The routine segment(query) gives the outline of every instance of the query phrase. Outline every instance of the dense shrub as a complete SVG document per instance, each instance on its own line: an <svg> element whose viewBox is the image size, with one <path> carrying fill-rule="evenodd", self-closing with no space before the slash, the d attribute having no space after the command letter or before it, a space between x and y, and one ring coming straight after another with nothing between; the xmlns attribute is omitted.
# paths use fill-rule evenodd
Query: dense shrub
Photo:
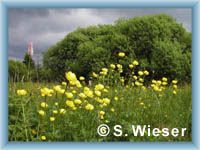
<svg viewBox="0 0 200 150"><path fill-rule="evenodd" d="M16 82L19 81L23 81L27 79L27 72L28 74L27 68L25 64L19 61L9 60L8 62L8 66L9 80L12 81Z"/></svg>
<svg viewBox="0 0 200 150"><path fill-rule="evenodd" d="M105 25L91 26L87 28L79 28L73 32L70 33L62 40L48 49L44 54L44 67L51 71L53 79L60 80L65 71L71 70L78 75L84 75L87 79L92 71L99 71L102 67L106 67L111 63L120 63L126 65L135 59L139 60L141 63L140 68L145 68L153 72L156 70L160 73L155 74L151 74L151 76L161 77L167 75L172 78L175 77L185 80L190 81L191 77L191 35L179 24L171 17L163 14L159 15L154 15L132 18L127 20L123 19L119 19L112 25ZM127 55L124 60L119 60L116 56L118 52L123 52Z"/></svg>

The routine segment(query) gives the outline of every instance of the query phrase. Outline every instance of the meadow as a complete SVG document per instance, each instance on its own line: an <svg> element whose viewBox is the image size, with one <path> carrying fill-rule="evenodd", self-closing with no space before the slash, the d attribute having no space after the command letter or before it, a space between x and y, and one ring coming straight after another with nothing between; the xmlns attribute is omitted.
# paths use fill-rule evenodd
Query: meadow
<svg viewBox="0 0 200 150"><path fill-rule="evenodd" d="M179 83L179 79L170 79L166 77L159 79L148 79L149 74L152 74L147 70L135 70L140 63L135 60L128 65L129 71L125 77L120 75L123 73L123 66L119 64L112 64L101 69L99 73L92 72L89 84L83 76L78 77L72 72L68 70L64 76L63 82L57 83L29 82L9 82L9 141L191 141L191 123L192 109L191 84ZM148 135L133 137L130 125L151 125L152 128L187 128L186 135L174 137L172 136L165 137L161 136L156 137ZM102 137L97 134L97 127L104 123L111 127L111 133L106 137ZM119 124L123 126L123 133L128 133L129 136L122 136L118 137L114 136L112 126ZM123 58L125 54L120 52L118 57Z"/></svg>

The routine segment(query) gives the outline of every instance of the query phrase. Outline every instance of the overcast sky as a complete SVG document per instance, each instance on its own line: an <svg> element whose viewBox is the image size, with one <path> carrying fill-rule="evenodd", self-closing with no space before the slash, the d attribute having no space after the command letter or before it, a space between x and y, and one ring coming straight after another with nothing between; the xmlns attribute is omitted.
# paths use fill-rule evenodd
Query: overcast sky
<svg viewBox="0 0 200 150"><path fill-rule="evenodd" d="M34 60L36 61L41 60L41 52L46 50L50 46L54 44L60 40L68 33L74 30L78 27L86 27L90 25L103 24L108 24L112 23L119 18L128 18L137 16L141 16L149 14L156 14L163 13L171 15L189 31L193 30L192 29L192 12L190 8L169 8L171 9L165 8L160 9L156 8L140 9L139 8L135 9L43 9L45 8L37 9L25 9L19 8L17 9L11 8L8 10L9 42L8 41L9 53L9 59L15 59L19 60L23 59L24 54L27 50L27 46L30 41L34 42L33 43L34 53Z"/></svg>

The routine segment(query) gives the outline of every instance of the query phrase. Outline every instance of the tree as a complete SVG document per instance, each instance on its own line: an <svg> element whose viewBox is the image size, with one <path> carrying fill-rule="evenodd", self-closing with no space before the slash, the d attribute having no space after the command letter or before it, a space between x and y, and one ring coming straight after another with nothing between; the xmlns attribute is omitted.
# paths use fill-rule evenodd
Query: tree
<svg viewBox="0 0 200 150"><path fill-rule="evenodd" d="M120 63L125 66L135 59L139 60L142 64L138 67L147 68L151 70L159 70L159 74L155 76L160 77L166 75L173 77L176 73L182 80L187 73L188 80L192 79L189 75L191 64L190 58L191 54L191 33L189 33L183 28L181 24L177 23L175 19L170 16L163 14L151 15L126 19L120 19L111 25L102 25L92 26L85 28L79 28L65 36L66 37L51 47L44 53L43 61L44 67L52 72L52 75L55 80L62 80L63 74L70 69L79 75L83 75L87 78L92 71L98 71L103 67L107 66L111 63ZM117 55L117 53L122 51L126 54L126 58L125 58L119 62ZM173 69L169 70L170 63L177 63ZM161 56L163 56L164 60L172 62L164 62L160 63ZM182 69L182 74L178 74L179 69ZM184 68L181 64L187 63ZM162 66L167 63L166 68Z"/></svg>
<svg viewBox="0 0 200 150"><path fill-rule="evenodd" d="M31 56L27 53L25 53L23 62L27 67L29 69L34 69L35 68L35 64L34 61Z"/></svg>

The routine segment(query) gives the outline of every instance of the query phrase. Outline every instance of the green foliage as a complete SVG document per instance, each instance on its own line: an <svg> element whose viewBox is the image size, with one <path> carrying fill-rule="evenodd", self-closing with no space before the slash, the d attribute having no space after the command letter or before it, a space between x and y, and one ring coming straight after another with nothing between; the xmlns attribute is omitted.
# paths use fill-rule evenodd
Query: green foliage
<svg viewBox="0 0 200 150"><path fill-rule="evenodd" d="M24 59L23 62L27 67L29 69L34 69L35 68L35 64L34 61L28 53L25 53Z"/></svg>
<svg viewBox="0 0 200 150"><path fill-rule="evenodd" d="M49 48L44 54L44 67L51 70L53 79L61 81L63 72L70 70L75 72L78 76L83 74L87 79L92 71L98 71L103 67L108 66L112 63L121 63L122 65L126 65L135 59L139 60L141 63L140 68L146 68L152 71L157 70L160 72L152 76L158 76L159 78L165 75L172 77L176 76L184 80L185 76L189 82L191 79L190 71L191 73L191 33L189 33L171 17L163 14L158 15L152 15L127 19L119 19L112 25L105 25L91 26L87 28L79 28L73 32L69 33L66 37L55 45ZM124 60L120 60L116 57L119 52L124 52L127 56ZM165 59L164 60L160 59L162 55ZM159 59L162 61L160 64Z"/></svg>
<svg viewBox="0 0 200 150"><path fill-rule="evenodd" d="M22 81L26 80L27 74L27 68L25 64L19 61L9 60L8 63L8 67L9 81L18 82L18 81Z"/></svg>

